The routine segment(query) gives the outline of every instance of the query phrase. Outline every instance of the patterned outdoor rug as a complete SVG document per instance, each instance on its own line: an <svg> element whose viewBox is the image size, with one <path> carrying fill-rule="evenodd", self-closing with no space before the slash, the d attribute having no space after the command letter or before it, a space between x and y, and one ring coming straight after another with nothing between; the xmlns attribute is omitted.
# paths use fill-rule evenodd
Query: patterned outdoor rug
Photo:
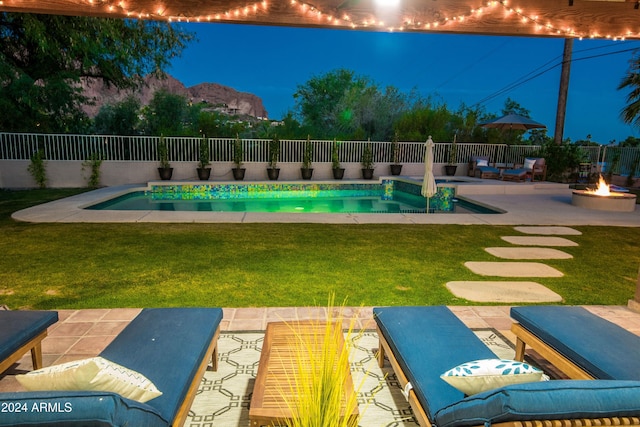
<svg viewBox="0 0 640 427"><path fill-rule="evenodd" d="M217 372L207 371L185 424L194 427L249 427L249 405L256 376L264 332L236 332L234 333L222 333L219 339L219 363ZM355 352L351 362L352 377L356 388L362 383L359 394L360 427L388 427L417 426L411 410L401 391L399 383L388 362L382 370L378 367L375 356L378 346L377 334L373 331L367 331L360 337L354 337ZM510 359L514 358L514 350L502 336L493 329L478 329L474 331L498 357Z"/></svg>

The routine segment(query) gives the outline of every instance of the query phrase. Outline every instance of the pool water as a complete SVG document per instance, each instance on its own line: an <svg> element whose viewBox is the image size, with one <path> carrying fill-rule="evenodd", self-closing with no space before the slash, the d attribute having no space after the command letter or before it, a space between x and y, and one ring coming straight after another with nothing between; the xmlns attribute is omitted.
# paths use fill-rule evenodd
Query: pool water
<svg viewBox="0 0 640 427"><path fill-rule="evenodd" d="M171 200L154 198L153 193L145 191L129 193L115 198L86 208L93 210L143 210L176 211L233 212L311 213L426 213L425 197L403 193L396 193L390 200L380 196L354 196L342 195L338 197L280 197L240 198L212 199L189 199ZM492 210L461 199L453 199L453 210L449 207L447 211L438 210L437 207L430 206L430 213L499 213Z"/></svg>

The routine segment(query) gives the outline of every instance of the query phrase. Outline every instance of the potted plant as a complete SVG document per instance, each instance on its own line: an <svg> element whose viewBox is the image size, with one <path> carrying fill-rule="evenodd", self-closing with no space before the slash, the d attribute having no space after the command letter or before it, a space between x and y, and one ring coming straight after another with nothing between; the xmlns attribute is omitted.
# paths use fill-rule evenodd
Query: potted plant
<svg viewBox="0 0 640 427"><path fill-rule="evenodd" d="M159 158L160 166L158 170L161 180L170 180L172 176L173 168L171 168L168 158L168 147L166 142L163 136L161 134L157 149Z"/></svg>
<svg viewBox="0 0 640 427"><path fill-rule="evenodd" d="M243 156L243 144L241 139L237 133L235 141L233 143L233 162L236 166L232 170L233 176L235 180L243 180L244 178L246 169L242 168Z"/></svg>
<svg viewBox="0 0 640 427"><path fill-rule="evenodd" d="M198 178L201 180L208 180L210 176L211 172L211 168L205 167L211 164L209 158L210 153L208 140L204 134L199 145L199 161L197 170Z"/></svg>
<svg viewBox="0 0 640 427"><path fill-rule="evenodd" d="M445 168L445 174L448 176L454 176L456 172L457 166L457 151L456 134L454 134L454 138L452 143L449 148L449 154L448 161L444 168Z"/></svg>
<svg viewBox="0 0 640 427"><path fill-rule="evenodd" d="M373 167L373 153L370 141L369 139L363 150L362 157L361 155L362 175L363 179L372 179L374 170Z"/></svg>
<svg viewBox="0 0 640 427"><path fill-rule="evenodd" d="M270 180L277 180L279 176L279 172L280 170L277 166L280 150L280 141L276 134L269 143L269 162L267 170L268 176Z"/></svg>
<svg viewBox="0 0 640 427"><path fill-rule="evenodd" d="M401 174L402 164L399 164L400 146L398 140L398 132L396 131L392 142L391 143L392 162L390 165L390 171L392 175L397 176Z"/></svg>
<svg viewBox="0 0 640 427"><path fill-rule="evenodd" d="M301 169L302 178L306 180L311 180L313 173L313 168L311 168L313 153L313 144L311 143L309 135L305 143L303 153L303 165Z"/></svg>
<svg viewBox="0 0 640 427"><path fill-rule="evenodd" d="M332 161L332 170L334 179L343 179L344 175L345 169L341 167L339 156L339 147L336 139L334 139L332 147L332 153L331 157Z"/></svg>

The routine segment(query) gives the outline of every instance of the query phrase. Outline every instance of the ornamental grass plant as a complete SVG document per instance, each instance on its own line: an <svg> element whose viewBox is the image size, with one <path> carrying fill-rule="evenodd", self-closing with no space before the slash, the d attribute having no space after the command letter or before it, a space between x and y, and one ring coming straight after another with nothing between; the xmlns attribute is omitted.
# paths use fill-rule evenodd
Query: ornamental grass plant
<svg viewBox="0 0 640 427"><path fill-rule="evenodd" d="M288 371L287 376L289 383L284 385L281 392L292 416L290 420L282 420L282 424L291 427L357 427L360 416L357 395L362 386L364 379L354 388L351 375L349 359L353 349L353 340L364 331L356 331L354 317L346 323L344 313L345 303L338 307L334 306L335 295L331 295L328 302L326 320L304 321L312 324L312 328L306 327L299 322L290 322L289 325L295 336L293 369L284 364L282 368ZM348 325L343 333L344 323Z"/></svg>

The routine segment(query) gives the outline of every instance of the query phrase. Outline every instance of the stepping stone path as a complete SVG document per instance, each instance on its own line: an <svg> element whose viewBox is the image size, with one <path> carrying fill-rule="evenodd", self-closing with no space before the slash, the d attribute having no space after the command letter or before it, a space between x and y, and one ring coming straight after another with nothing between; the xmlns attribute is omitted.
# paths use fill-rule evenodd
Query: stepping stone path
<svg viewBox="0 0 640 427"><path fill-rule="evenodd" d="M540 302L543 297L545 302L562 302L562 297L544 286L535 282L521 281L506 281L494 282L472 281L456 281L447 283L447 287L455 296L479 302L520 303L533 303Z"/></svg>
<svg viewBox="0 0 640 427"><path fill-rule="evenodd" d="M552 246L561 247L578 246L577 243L567 239L559 237L531 236L502 236L501 238L507 242L513 244L517 245L534 246Z"/></svg>
<svg viewBox="0 0 640 427"><path fill-rule="evenodd" d="M554 268L542 263L530 262L466 262L465 266L475 273L481 275L487 276L508 277L562 277L563 273Z"/></svg>
<svg viewBox="0 0 640 427"><path fill-rule="evenodd" d="M535 247L490 247L484 249L489 253L499 258L506 259L569 259L574 257L570 254L556 249Z"/></svg>
<svg viewBox="0 0 640 427"><path fill-rule="evenodd" d="M560 250L549 247L564 247L579 246L575 242L557 235L581 235L581 232L568 227L536 226L521 226L514 229L530 236L502 236L503 240L511 244L525 247L496 247L484 248L487 252L501 259L518 260L573 259L572 255ZM478 302L528 303L561 302L562 297L539 283L528 281L456 281L445 284L455 296ZM515 262L511 261L483 262L469 261L464 265L478 275L514 278L553 277L563 277L562 272L541 262Z"/></svg>

